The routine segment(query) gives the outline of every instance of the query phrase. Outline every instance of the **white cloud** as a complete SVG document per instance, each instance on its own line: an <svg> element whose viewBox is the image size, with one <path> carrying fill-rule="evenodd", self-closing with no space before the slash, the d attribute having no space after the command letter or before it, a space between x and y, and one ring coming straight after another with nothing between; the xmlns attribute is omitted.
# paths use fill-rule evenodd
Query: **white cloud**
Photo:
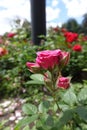
<svg viewBox="0 0 87 130"><path fill-rule="evenodd" d="M59 17L60 9L58 8L53 8L49 6L47 6L46 9L47 18L47 22L57 19Z"/></svg>
<svg viewBox="0 0 87 130"><path fill-rule="evenodd" d="M30 0L0 0L0 7L3 7L3 10L0 10L0 34L1 34L3 33L11 30L11 28L10 24L11 20L16 19L14 18L18 17L22 19L25 18L29 21L31 21L31 17L30 14L31 16L30 9ZM52 0L51 6L50 4L47 8L46 6L46 16L47 22L51 22L50 24L54 25L55 24L57 23L52 24L51 20L52 21L58 18L59 16L60 10L59 8L55 8L58 4L58 0Z"/></svg>
<svg viewBox="0 0 87 130"><path fill-rule="evenodd" d="M10 27L9 23L10 25L9 21L13 19L17 16L19 16L19 18L25 18L30 21L30 1L28 0L13 0L15 1L11 0L0 0L0 6L6 8L0 11L0 34L1 32L4 33L5 31L9 31L11 27Z"/></svg>
<svg viewBox="0 0 87 130"><path fill-rule="evenodd" d="M69 18L70 17L74 17L74 18L78 17L82 17L86 12L87 14L87 0L61 0L63 1L65 5L68 10L67 9L68 13Z"/></svg>
<svg viewBox="0 0 87 130"><path fill-rule="evenodd" d="M52 27L57 27L57 26L61 27L62 23L60 22L61 23L53 22L48 22L47 24L47 28Z"/></svg>
<svg viewBox="0 0 87 130"><path fill-rule="evenodd" d="M58 5L59 1L57 0L53 0L52 2L52 6L55 7Z"/></svg>

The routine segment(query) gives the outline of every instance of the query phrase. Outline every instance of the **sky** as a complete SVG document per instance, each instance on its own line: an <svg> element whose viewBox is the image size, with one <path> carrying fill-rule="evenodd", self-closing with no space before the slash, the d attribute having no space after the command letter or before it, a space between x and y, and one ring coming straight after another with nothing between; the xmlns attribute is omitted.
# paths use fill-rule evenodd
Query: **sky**
<svg viewBox="0 0 87 130"><path fill-rule="evenodd" d="M46 0L46 21L47 27L51 26L56 27L57 25L60 26L64 23L69 19L71 18L75 18L79 24L80 23L81 23L84 14L87 13L87 0ZM23 20L24 19L26 18L30 23L31 21L31 11L30 0L0 0L0 35L5 33L6 32L10 32L11 28L12 30L11 23L16 17L18 17Z"/></svg>

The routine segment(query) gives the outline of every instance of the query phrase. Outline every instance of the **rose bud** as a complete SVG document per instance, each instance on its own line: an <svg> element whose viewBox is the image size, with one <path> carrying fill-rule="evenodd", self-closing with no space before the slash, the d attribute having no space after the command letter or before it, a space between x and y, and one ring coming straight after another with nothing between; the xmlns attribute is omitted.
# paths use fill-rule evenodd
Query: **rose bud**
<svg viewBox="0 0 87 130"><path fill-rule="evenodd" d="M58 78L57 84L58 88L68 89L70 86L70 79L66 77L62 77Z"/></svg>

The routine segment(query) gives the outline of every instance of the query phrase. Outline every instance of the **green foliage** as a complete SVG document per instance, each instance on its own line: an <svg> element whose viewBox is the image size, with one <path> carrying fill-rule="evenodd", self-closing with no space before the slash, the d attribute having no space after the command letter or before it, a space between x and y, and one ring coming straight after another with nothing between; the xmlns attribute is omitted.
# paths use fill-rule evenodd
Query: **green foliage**
<svg viewBox="0 0 87 130"><path fill-rule="evenodd" d="M58 31L54 31L54 28L49 28L48 33L48 35L46 37L46 41L42 44L44 49L60 49L65 51L69 51L70 53L70 60L68 65L66 65L68 66L64 68L62 72L63 72L64 76L68 76L68 75L72 77L72 81L81 82L82 82L82 70L85 68L87 68L87 40L83 41L82 39L84 38L84 35L79 34L78 39L78 40L71 43L66 42L64 35L63 31L62 33L62 28L58 28ZM82 51L78 52L79 51L73 51L73 46L76 45L76 44L80 44L82 47ZM71 48L70 46L69 48L68 43L71 47L72 46Z"/></svg>
<svg viewBox="0 0 87 130"><path fill-rule="evenodd" d="M37 113L37 109L36 106L35 106L31 104L25 104L22 109L25 114L33 115Z"/></svg>
<svg viewBox="0 0 87 130"><path fill-rule="evenodd" d="M81 52L76 52L69 48L68 47L63 34L61 31L61 29L57 32L52 31L52 27L48 33L45 41L39 46L32 45L30 42L27 42L25 30L21 30L23 31L22 33L18 27L18 36L11 39L6 39L10 41L8 45L4 44L0 44L0 47L4 47L8 50L8 54L0 57L0 96L1 98L10 96L14 97L15 96L22 96L22 98L27 98L27 102L23 105L22 109L24 116L24 118L18 122L19 123L15 126L14 130L21 130L19 129L28 130L30 129L35 130L86 130L87 128L87 93L86 95L87 89L87 81L83 81L83 84L77 83L77 82L79 78L79 81L83 80L81 76L82 76L81 73L85 67L85 71L87 67L87 41L81 41L81 36L79 36L80 43L83 47L83 51ZM63 75L65 76L67 75L72 77L72 80L76 81L76 83L71 84L71 88L70 88L66 90L61 90L61 89L57 91L56 88L52 96L49 92L45 87L44 79L43 75L39 74L32 74L28 69L26 66L26 61L31 61L31 62L35 61L37 51L51 49L59 49L57 48L70 52L70 61L66 68L63 69ZM5 129L9 130L10 128L9 127L5 128L4 126L5 122L1 122L0 125L0 129ZM51 78L52 78L49 72L48 71L47 75ZM71 44L76 45L76 41Z"/></svg>
<svg viewBox="0 0 87 130"><path fill-rule="evenodd" d="M39 74L33 74L29 77L33 80L27 81L26 85L27 84L42 84L43 86L44 82L44 78L43 75Z"/></svg>
<svg viewBox="0 0 87 130"><path fill-rule="evenodd" d="M78 33L81 27L75 19L71 18L67 21L67 22L62 25L62 27L66 28L67 30L73 32L77 32Z"/></svg>
<svg viewBox="0 0 87 130"><path fill-rule="evenodd" d="M29 74L31 74L27 68L26 66L26 62L29 60L33 61L35 56L36 56L36 52L37 48L36 46L31 47L29 43L15 43L11 44L7 46L8 54L4 56L0 57L0 95L1 97L5 95L6 97L6 94L12 93L12 95L11 96L16 94L16 89L17 91L17 93L23 93L22 90L24 88L28 86L26 83L30 79Z"/></svg>
<svg viewBox="0 0 87 130"><path fill-rule="evenodd" d="M37 105L28 103L23 105L23 112L25 113L25 117L27 117L22 120L17 124L16 128L20 128L14 130L20 130L21 127L22 129L23 124L29 125L29 129L30 127L30 123L33 123L32 129L35 128L35 130L46 130L44 129L51 130L56 130L54 129L63 130L73 130L73 129L77 130L84 129L86 130L87 126L87 112L86 93L87 83L86 85L85 81L83 85L76 83L78 84L71 84L71 88L70 88L65 92L66 91L62 91L62 94L58 101L56 101L50 96L45 94L44 96L43 94L43 98L40 98L40 102L37 103ZM31 120L33 115L37 116L32 120Z"/></svg>

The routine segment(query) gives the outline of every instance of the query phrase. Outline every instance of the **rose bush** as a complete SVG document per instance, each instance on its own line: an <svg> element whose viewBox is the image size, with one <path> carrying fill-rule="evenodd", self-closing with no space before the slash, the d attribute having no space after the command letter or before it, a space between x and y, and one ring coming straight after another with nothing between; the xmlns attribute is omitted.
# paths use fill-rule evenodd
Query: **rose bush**
<svg viewBox="0 0 87 130"><path fill-rule="evenodd" d="M71 43L77 40L78 38L78 34L77 33L67 32L69 31L65 32L64 34L66 41L67 42Z"/></svg>
<svg viewBox="0 0 87 130"><path fill-rule="evenodd" d="M50 32L47 34L46 41L42 41L40 46L36 46L31 43L30 38L26 39L26 33L20 33L20 37L18 34L10 38L7 37L7 34L1 38L0 45L1 50L0 63L0 98L6 97L21 97L27 99L26 104L24 104L22 110L23 110L24 118L20 121L15 130L20 130L20 128L26 129L39 130L39 129L46 130L69 130L78 129L78 130L82 129L83 130L87 129L87 122L86 124L87 116L87 104L87 98L86 94L87 90L87 82L80 84L71 84L70 78L72 82L73 76L77 76L74 80L76 83L78 78L80 82L81 81L78 77L81 75L81 71L83 68L87 68L87 40L86 36L80 35L74 39L73 34L67 41L64 35L68 30L61 28L52 28ZM2 53L3 48L6 50ZM5 124L3 128L5 128ZM78 46L75 45L80 45Z"/></svg>
<svg viewBox="0 0 87 130"><path fill-rule="evenodd" d="M54 28L50 28L48 31L48 36L47 34L46 40L43 45L45 49L53 49L60 48L62 50L69 51L70 53L70 61L66 68L63 69L63 72L64 76L72 75L71 76L73 77L71 81L75 81L78 82L83 80L81 74L84 68L87 68L87 57L86 59L87 55L87 41L86 36L82 35L84 34L79 34L67 31L65 28L58 28L58 26L56 31L53 30L55 30ZM83 61L85 60L85 62L81 62Z"/></svg>
<svg viewBox="0 0 87 130"><path fill-rule="evenodd" d="M30 71L34 73L34 74L30 75L31 79L32 80L28 81L28 84L42 84L42 94L40 98L39 96L39 100L37 99L31 103L27 103L23 105L22 109L25 114L25 118L24 118L18 122L19 123L15 126L15 130L18 130L22 128L34 129L40 130L62 130L71 130L76 129L81 130L79 129L87 128L86 122L84 122L87 117L85 117L85 114L87 114L87 108L85 108L85 102L84 100L87 99L87 95L86 97L82 97L83 92L85 95L86 93L85 92L87 88L86 87L84 88L78 85L78 87L73 88L70 84L70 78L68 77L62 76L62 70L67 64L68 66L70 56L69 52L67 52L63 51L59 49L57 50L49 50L41 51L37 52L37 54L35 62L27 62L26 65ZM47 65L44 64L48 63L47 64ZM81 124L78 123L80 122ZM50 63L51 61L51 65ZM84 116L83 114L84 112Z"/></svg>
<svg viewBox="0 0 87 130"><path fill-rule="evenodd" d="M43 84L46 86L44 86L46 90L53 99L54 104L57 104L56 109L56 110L60 110L60 109L57 102L58 97L58 93L59 89L68 89L70 86L70 79L67 77L62 77L62 75L61 71L64 66L68 64L69 60L69 56L70 57L68 52L65 52L59 49L55 50L46 50L37 52L37 56L35 61L36 61L35 63L27 62L26 65L30 71L36 74L39 72L39 74L38 76L37 74L37 79L39 78L40 81L40 78L41 78L42 81L43 79ZM16 126L15 130L19 128L20 130L21 126L20 123ZM26 113L26 108L28 104L26 104L23 109ZM33 119L36 120L38 118L39 114L38 112L38 115ZM52 118L50 114L48 114L49 118ZM34 81L30 82L31 84L35 83ZM38 77L40 74L43 77ZM55 112L52 108L52 112L55 113ZM48 105L50 103L46 101ZM37 108L34 106L36 110L37 112ZM47 125L46 125L45 128L49 126ZM33 104L30 105L33 107ZM36 83L39 83L39 80L38 82ZM46 108L48 109L47 111L50 109ZM42 126L41 126L42 128L44 127ZM24 125L26 124L21 124ZM48 100L47 98L46 100ZM43 100L42 101L43 103Z"/></svg>
<svg viewBox="0 0 87 130"><path fill-rule="evenodd" d="M64 66L68 64L70 56L68 52L61 51L60 49L56 50L48 50L37 52L36 62L35 63L27 62L26 64L30 71L34 73L39 73L43 74L45 80L44 80L49 89L53 88L52 89L51 91L56 89L57 87L55 86L57 81L59 86L59 87L64 88L68 88L69 86L69 82L68 78L62 78L64 77L59 78L61 75L61 71ZM51 76L50 78L47 71L49 71L49 72ZM48 84L48 83L50 80L50 88ZM58 77L59 79L59 80L57 79Z"/></svg>

